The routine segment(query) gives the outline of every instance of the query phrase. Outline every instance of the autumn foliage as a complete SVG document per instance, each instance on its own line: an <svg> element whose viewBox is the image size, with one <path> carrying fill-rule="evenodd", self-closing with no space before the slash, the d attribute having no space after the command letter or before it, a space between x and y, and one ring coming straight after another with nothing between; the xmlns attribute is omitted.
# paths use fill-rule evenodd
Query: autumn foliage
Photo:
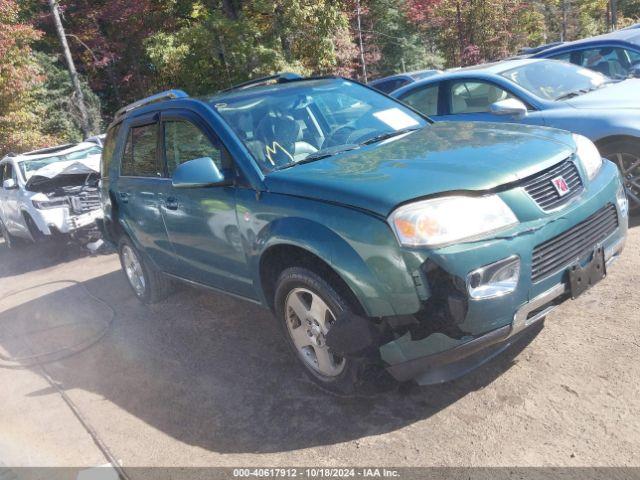
<svg viewBox="0 0 640 480"><path fill-rule="evenodd" d="M181 88L192 94L207 94L253 77L289 70L303 74L338 74L363 80L366 66L367 79L414 69L453 67L497 60L514 54L524 46L606 32L610 21L609 0L134 0L58 0L70 48L83 81L83 95L88 99L92 113L92 128L98 131L116 109L130 101L166 88ZM46 0L0 0L0 154L60 141L81 139L75 116L74 100ZM618 22L620 26L639 20L640 0L618 0Z"/></svg>
<svg viewBox="0 0 640 480"><path fill-rule="evenodd" d="M41 33L28 24L20 22L18 5L15 0L0 0L0 155L7 153L11 150L18 150L47 144L56 140L41 132L37 106L34 101L33 94L43 80L41 74L31 55L31 44L40 38Z"/></svg>

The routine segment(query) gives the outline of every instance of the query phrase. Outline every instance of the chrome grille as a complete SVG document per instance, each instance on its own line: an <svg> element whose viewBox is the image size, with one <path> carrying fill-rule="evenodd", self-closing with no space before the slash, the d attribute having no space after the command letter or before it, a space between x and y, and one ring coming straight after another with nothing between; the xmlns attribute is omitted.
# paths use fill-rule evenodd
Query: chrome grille
<svg viewBox="0 0 640 480"><path fill-rule="evenodd" d="M532 260L532 281L537 281L569 265L594 249L598 243L604 240L618 228L618 216L614 204L609 204L597 212L565 232L535 247Z"/></svg>
<svg viewBox="0 0 640 480"><path fill-rule="evenodd" d="M542 210L547 211L551 210L565 204L570 200L582 192L584 188L580 175L574 161L567 159L558 165L546 170L525 182L524 187L529 196L539 205ZM561 176L564 178L570 191L562 197L553 185L552 180Z"/></svg>
<svg viewBox="0 0 640 480"><path fill-rule="evenodd" d="M99 194L94 192L89 192L85 191L75 196L70 197L74 212L78 214L87 212L95 210L101 208L101 204Z"/></svg>

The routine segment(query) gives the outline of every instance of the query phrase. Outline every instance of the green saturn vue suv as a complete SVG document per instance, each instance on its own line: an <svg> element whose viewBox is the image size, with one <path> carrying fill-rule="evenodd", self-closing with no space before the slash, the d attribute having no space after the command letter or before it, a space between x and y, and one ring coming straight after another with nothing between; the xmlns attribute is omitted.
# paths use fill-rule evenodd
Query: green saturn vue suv
<svg viewBox="0 0 640 480"><path fill-rule="evenodd" d="M624 247L628 225L628 204L616 165L602 158L593 143L585 137L550 128L509 124L435 122L393 99L357 82L337 77L305 78L283 74L240 85L209 97L192 98L178 89L158 94L120 109L109 128L102 158L101 196L104 212L103 233L118 249L123 269L135 295L143 302L158 301L170 293L175 280L220 291L263 305L275 314L294 356L317 384L333 393L352 394L411 380L423 385L444 382L468 372L508 347L521 332L539 322L564 300L575 298L603 278Z"/></svg>

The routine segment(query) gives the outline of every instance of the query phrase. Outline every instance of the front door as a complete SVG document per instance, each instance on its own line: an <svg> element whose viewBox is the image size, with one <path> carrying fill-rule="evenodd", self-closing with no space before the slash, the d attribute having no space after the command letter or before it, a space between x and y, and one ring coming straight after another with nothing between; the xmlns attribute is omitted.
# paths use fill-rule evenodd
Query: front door
<svg viewBox="0 0 640 480"><path fill-rule="evenodd" d="M445 94L445 114L437 118L444 121L476 121L506 123L520 123L536 125L545 125L544 118L538 111L530 109L525 117L516 117L512 115L498 115L491 112L491 105L496 102L512 98L522 101L507 90L491 82L472 79L462 79L448 82L448 88Z"/></svg>
<svg viewBox="0 0 640 480"><path fill-rule="evenodd" d="M222 186L187 188L174 188L169 184L162 194L161 209L168 235L177 259L177 269L174 273L183 278L246 297L256 297L249 273L243 243L239 232L236 208L235 186ZM194 114L185 111L162 114L163 150L169 179L180 164L199 158L210 157L226 176L236 176L236 171L229 153L212 130Z"/></svg>
<svg viewBox="0 0 640 480"><path fill-rule="evenodd" d="M0 196L0 200L2 204L2 217L6 227L13 235L28 236L25 224L21 212L19 204L21 194L18 183L17 173L10 161L2 165L2 181L12 179L14 183L14 187L10 189L5 188L0 184L1 191Z"/></svg>

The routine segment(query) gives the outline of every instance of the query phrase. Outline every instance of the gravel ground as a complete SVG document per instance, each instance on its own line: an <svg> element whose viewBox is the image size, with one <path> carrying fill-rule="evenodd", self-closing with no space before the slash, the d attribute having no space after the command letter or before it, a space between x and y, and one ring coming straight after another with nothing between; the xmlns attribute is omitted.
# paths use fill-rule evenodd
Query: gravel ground
<svg viewBox="0 0 640 480"><path fill-rule="evenodd" d="M36 366L10 369L6 361L0 369L0 463L13 466L67 465L94 466L108 461L86 430L92 429L101 443L125 466L571 466L640 466L640 361L640 254L640 226L631 230L625 253L602 283L577 300L563 305L514 347L465 378L437 387L409 388L368 399L340 399L324 395L309 383L293 361L271 315L258 307L225 296L185 288L162 303L149 307L139 304L129 290L115 255L88 257L58 245L32 246L10 252L0 244L0 356L25 356L80 344L105 330L104 338L81 352L45 365L54 387ZM84 425L63 401L62 390L77 407Z"/></svg>

